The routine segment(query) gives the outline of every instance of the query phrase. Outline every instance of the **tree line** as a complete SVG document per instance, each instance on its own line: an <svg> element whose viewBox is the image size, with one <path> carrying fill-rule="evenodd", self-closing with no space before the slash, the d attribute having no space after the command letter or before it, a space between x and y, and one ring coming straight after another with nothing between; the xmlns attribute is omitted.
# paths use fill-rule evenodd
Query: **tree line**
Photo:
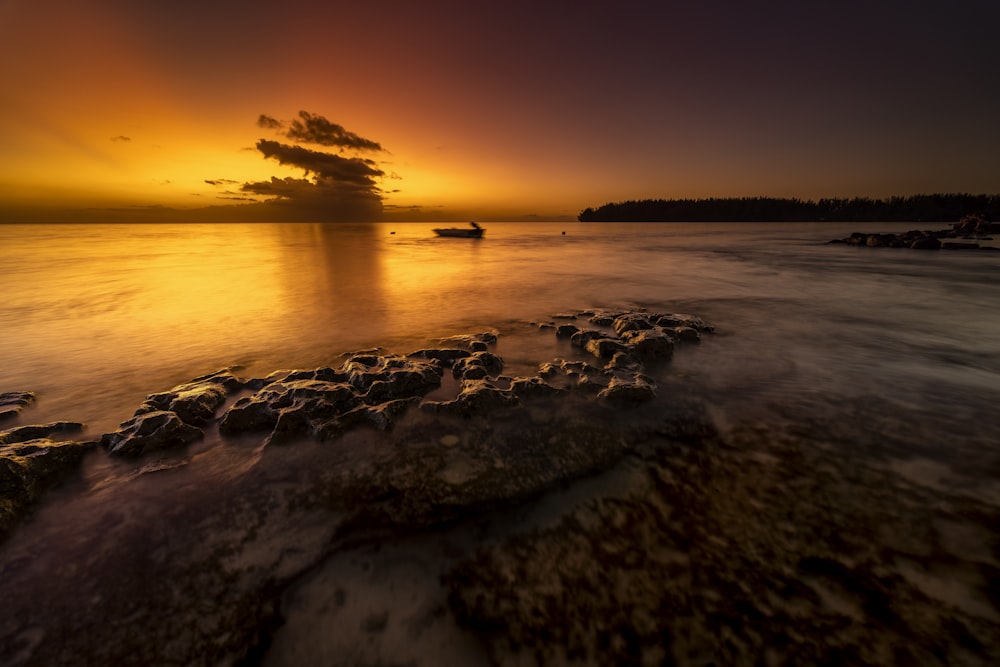
<svg viewBox="0 0 1000 667"><path fill-rule="evenodd" d="M874 222L913 221L954 222L967 215L978 214L994 220L1000 219L1000 195L944 194L930 194L882 199L862 198L825 198L815 201L792 198L747 197L739 198L679 199L648 199L608 203L597 208L586 208L577 216L580 222L749 222L819 221Z"/></svg>

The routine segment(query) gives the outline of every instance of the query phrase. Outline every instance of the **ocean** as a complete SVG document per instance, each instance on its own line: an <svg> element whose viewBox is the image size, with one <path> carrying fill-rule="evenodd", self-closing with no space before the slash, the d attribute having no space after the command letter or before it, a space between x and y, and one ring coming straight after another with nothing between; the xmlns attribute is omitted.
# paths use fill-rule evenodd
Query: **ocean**
<svg viewBox="0 0 1000 667"><path fill-rule="evenodd" d="M262 377L278 369L307 369L336 364L344 353L374 349L403 354L452 335L495 331L507 374L532 374L540 364L566 354L549 327L590 308L693 314L715 328L698 343L680 347L657 378L663 388L656 400L669 402L674 394L700 403L729 447L755 449L792 441L807 467L813 452L823 452L823 462L848 461L922 494L924 510L963 499L993 518L1000 500L1000 252L914 250L826 245L855 231L882 232L944 228L946 224L855 223L487 223L484 239L437 238L427 223L0 225L0 323L0 392L33 391L38 399L4 427L61 420L84 421L88 438L112 431L151 394L226 367L245 377ZM0 547L0 593L25 615L32 604L64 606L84 602L59 588L31 600L46 565L80 553L98 531L122 522L152 520L135 503L194 502L192 487L236 478L252 461L212 431L188 458L204 457L212 474L165 474L122 491L143 469L93 453L77 481L47 495L29 522ZM990 624L1000 621L996 587L983 579L1000 565L996 537L950 509L962 545L941 547L964 552L974 564L946 576L928 566L900 565L924 596ZM265 660L282 663L320 636L301 625L295 641L276 639ZM36 647L66 629L38 612L31 623L0 628L14 638L41 627ZM319 576L307 558L296 566L315 578L355 575L345 561ZM363 661L403 659L383 646L383 652L350 654ZM123 549L105 545L109 556L120 557ZM310 539L333 540L319 528Z"/></svg>

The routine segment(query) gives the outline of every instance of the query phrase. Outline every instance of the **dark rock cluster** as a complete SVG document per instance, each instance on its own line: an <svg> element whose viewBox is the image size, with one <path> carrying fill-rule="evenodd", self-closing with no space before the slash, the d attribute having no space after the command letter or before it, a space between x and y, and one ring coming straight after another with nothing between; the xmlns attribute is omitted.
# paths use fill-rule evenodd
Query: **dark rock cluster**
<svg viewBox="0 0 1000 667"><path fill-rule="evenodd" d="M943 249L948 250L998 250L990 246L983 246L974 240L992 240L987 234L1000 233L1000 224L991 223L981 216L967 216L959 222L954 224L952 229L932 230L911 230L900 234L890 233L870 233L854 232L848 238L830 240L830 244L845 244L854 246L904 248L927 250Z"/></svg>
<svg viewBox="0 0 1000 667"><path fill-rule="evenodd" d="M275 372L265 378L239 379L230 368L195 378L168 391L152 394L116 431L100 436L100 445L113 457L139 457L158 451L184 447L203 439L205 426L216 423L222 436L265 434L264 444L279 444L303 438L330 440L362 425L384 431L411 408L442 417L479 418L519 406L523 402L567 394L593 398L614 408L637 405L655 397L656 383L645 373L645 365L670 360L676 343L696 340L713 329L694 316L631 311L585 311L556 317L567 322L556 329L556 335L597 361L556 359L541 365L536 376L504 376L504 359L491 349L498 341L493 331L444 339L440 347L426 348L402 355L370 350L344 355L340 367ZM0 464L3 468L0 490L9 524L26 509L50 481L74 469L93 442L79 443L48 440L50 435L82 430L79 424L61 423L40 426L24 426L0 432ZM31 393L0 393L0 414L15 416L35 398ZM435 401L427 396L440 388L447 373L458 382L455 396Z"/></svg>
<svg viewBox="0 0 1000 667"><path fill-rule="evenodd" d="M244 384L228 370L200 377L176 387L170 391L149 395L130 419L122 423L118 431L102 436L102 444L109 453L118 456L138 456L152 451L190 444L202 438L204 433L199 427L214 418L215 412L224 402L228 393L241 388Z"/></svg>

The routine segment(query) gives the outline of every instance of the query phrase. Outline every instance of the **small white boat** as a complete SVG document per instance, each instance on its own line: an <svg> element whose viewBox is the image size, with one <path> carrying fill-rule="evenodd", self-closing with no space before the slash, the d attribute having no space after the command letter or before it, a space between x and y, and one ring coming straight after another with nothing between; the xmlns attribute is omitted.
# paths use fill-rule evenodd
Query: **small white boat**
<svg viewBox="0 0 1000 667"><path fill-rule="evenodd" d="M477 238L481 238L486 230L474 221L470 222L471 228L436 228L432 230L439 236L446 237Z"/></svg>

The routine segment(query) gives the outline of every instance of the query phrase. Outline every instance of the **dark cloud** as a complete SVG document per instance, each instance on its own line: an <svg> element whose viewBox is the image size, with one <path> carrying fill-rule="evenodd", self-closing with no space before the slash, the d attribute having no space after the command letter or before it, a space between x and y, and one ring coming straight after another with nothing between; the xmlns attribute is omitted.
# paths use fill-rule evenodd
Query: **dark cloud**
<svg viewBox="0 0 1000 667"><path fill-rule="evenodd" d="M383 192L378 180L387 177L379 164L370 159L309 149L296 144L261 138L254 148L266 159L272 159L280 164L304 170L304 177L272 177L268 180L240 182L222 178L205 179L205 183L219 188L218 199L258 202L245 210L263 219L318 221L350 220L355 221L380 219L383 209ZM345 151L383 151L381 145L351 132L321 116L301 111L297 119L284 122L262 113L258 118L257 126L298 142L333 146Z"/></svg>
<svg viewBox="0 0 1000 667"><path fill-rule="evenodd" d="M382 146L377 142L367 139L347 130L339 124L333 123L323 116L311 114L305 111L299 111L299 118L291 121L285 136L294 141L298 141L326 146L334 146L353 150L378 152L383 150Z"/></svg>
<svg viewBox="0 0 1000 667"><path fill-rule="evenodd" d="M257 122L258 127L266 129L280 129L282 125L281 121L261 113Z"/></svg>
<svg viewBox="0 0 1000 667"><path fill-rule="evenodd" d="M385 176L384 172L372 160L360 158L349 158L338 155L307 149L297 145L289 145L270 140L261 139L257 143L257 148L265 157L277 160L280 164L298 167L314 175L319 179L348 182L364 185L373 188L377 187L374 178Z"/></svg>
<svg viewBox="0 0 1000 667"><path fill-rule="evenodd" d="M273 208L286 211L286 220L343 220L358 221L379 219L382 211L382 200L379 192L371 187L362 184L318 177L312 180L289 177L281 178L273 177L268 181L249 182L242 185L242 191L247 194L271 198L266 204Z"/></svg>
<svg viewBox="0 0 1000 667"><path fill-rule="evenodd" d="M133 140L129 137L124 135L119 135L110 138L112 142L130 142Z"/></svg>

